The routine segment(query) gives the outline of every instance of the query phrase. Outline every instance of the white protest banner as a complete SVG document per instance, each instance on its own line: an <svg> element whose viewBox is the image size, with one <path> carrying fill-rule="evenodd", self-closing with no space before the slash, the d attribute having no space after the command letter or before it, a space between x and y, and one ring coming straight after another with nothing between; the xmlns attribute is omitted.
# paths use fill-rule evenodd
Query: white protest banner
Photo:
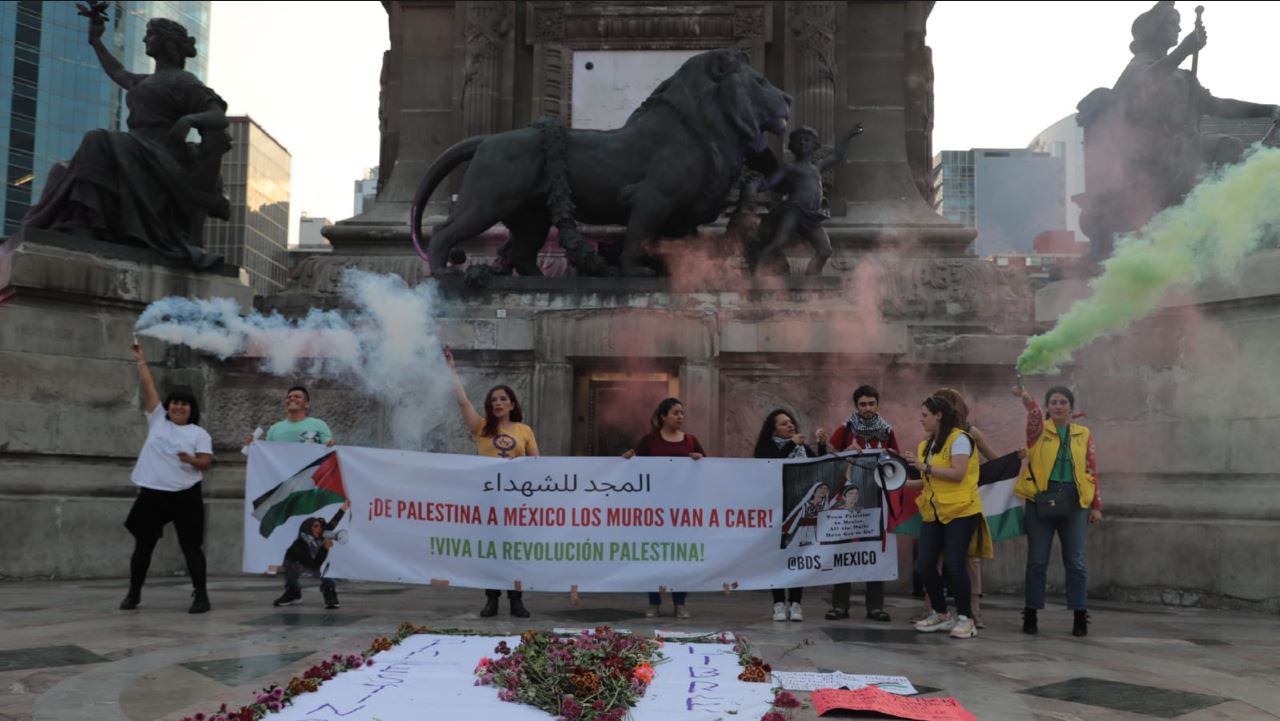
<svg viewBox="0 0 1280 721"><path fill-rule="evenodd" d="M246 486L244 571L255 573L292 571L352 579L531 590L650 591L662 588L690 591L810 586L897 578L896 538L892 535L840 539L833 529L842 524L860 534L883 528L881 498L871 479L844 455L799 462L739 459L637 458L521 458L512 460L377 449L255 442L250 449ZM828 517L867 516L867 522L835 524Z"/></svg>

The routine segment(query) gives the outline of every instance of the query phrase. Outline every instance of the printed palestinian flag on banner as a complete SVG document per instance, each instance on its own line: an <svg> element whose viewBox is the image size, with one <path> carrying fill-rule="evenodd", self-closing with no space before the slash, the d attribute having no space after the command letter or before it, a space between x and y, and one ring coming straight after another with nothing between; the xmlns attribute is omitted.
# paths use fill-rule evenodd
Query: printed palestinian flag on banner
<svg viewBox="0 0 1280 721"><path fill-rule="evenodd" d="M996 542L1009 539L1024 534L1023 517L1023 499L1014 495L1014 487L1021 473L1022 463L1018 453L1014 453L980 464L979 490L984 516L991 533L991 540ZM920 496L920 491L905 491L900 495L901 511L889 521L888 531L919 538L921 528L921 521L916 500ZM896 511L899 499L894 499Z"/></svg>
<svg viewBox="0 0 1280 721"><path fill-rule="evenodd" d="M263 538L267 538L279 526L292 517L311 515L329 505L346 502L347 498L336 451L332 451L313 462L253 501L253 517L260 522L259 532Z"/></svg>

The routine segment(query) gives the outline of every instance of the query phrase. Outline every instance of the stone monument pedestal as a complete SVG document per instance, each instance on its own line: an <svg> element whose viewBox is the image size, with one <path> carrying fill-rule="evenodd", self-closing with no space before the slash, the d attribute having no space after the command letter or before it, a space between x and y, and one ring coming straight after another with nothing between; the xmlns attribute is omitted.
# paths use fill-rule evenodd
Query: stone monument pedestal
<svg viewBox="0 0 1280 721"><path fill-rule="evenodd" d="M204 274L160 263L151 251L26 229L0 245L0 493L7 499L0 506L0 543L6 550L0 562L0 577L127 577L132 538L122 525L136 492L129 475L146 435L139 382L129 348L137 315L148 303L167 296L233 298L247 311L252 306L252 292L238 268ZM232 573L240 566L242 474L239 465L207 472L203 491L209 507L206 548L211 573ZM215 405L213 368L206 358L143 339L161 393L174 384L192 386L208 419ZM185 568L173 534L168 532L153 561L151 576L171 575ZM226 459L234 435L215 435L216 451Z"/></svg>

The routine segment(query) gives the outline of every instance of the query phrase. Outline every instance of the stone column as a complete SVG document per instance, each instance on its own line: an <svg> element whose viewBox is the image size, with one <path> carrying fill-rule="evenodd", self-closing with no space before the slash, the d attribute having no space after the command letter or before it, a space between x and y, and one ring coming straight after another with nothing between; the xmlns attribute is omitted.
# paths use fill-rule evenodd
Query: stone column
<svg viewBox="0 0 1280 721"><path fill-rule="evenodd" d="M571 50L563 44L565 32L565 2L534 1L527 3L528 21L526 25L527 43L533 46L532 117L551 116L568 121L570 117L572 56Z"/></svg>
<svg viewBox="0 0 1280 721"><path fill-rule="evenodd" d="M834 119L836 66L835 47L836 25L836 2L792 2L786 4L787 18L787 29L785 41L787 66L786 85L793 97L791 127L808 126L816 130L822 143L831 143L836 132Z"/></svg>
<svg viewBox="0 0 1280 721"><path fill-rule="evenodd" d="M505 130L507 125L500 116L500 90L504 80L509 84L510 78L504 67L514 20L515 2L476 2L460 2L463 21L460 51L463 55L458 86L461 112L461 138Z"/></svg>
<svg viewBox="0 0 1280 721"><path fill-rule="evenodd" d="M537 361L534 367L532 386L533 403L530 412L530 423L536 430L541 454L549 456L570 456L573 429L574 379L573 365L565 362Z"/></svg>
<svg viewBox="0 0 1280 721"><path fill-rule="evenodd" d="M836 114L843 120L862 123L866 131L851 144L846 160L836 167L835 189L831 203L834 217L827 227L840 255L900 242L923 254L961 254L977 233L949 222L934 212L921 195L908 155L908 86L910 82L907 50L909 35L918 39L923 30L923 18L927 16L927 2L846 2L843 7L845 19L837 45L842 48L837 79L847 98Z"/></svg>
<svg viewBox="0 0 1280 721"><path fill-rule="evenodd" d="M463 124L456 119L455 68L463 62L455 53L456 40L461 34L462 20L453 0L397 0L385 4L389 15L390 48L384 59L382 109L384 130L380 152L380 188L377 201L360 216L342 221L325 229L323 234L334 243L336 253L376 254L381 253L404 254L408 244L408 215L414 192L432 162L446 149L460 139ZM444 184L437 192L427 215L443 212L451 189Z"/></svg>
<svg viewBox="0 0 1280 721"><path fill-rule="evenodd" d="M685 407L685 411L690 420L687 428L699 438L708 454L716 455L723 447L719 435L713 431L721 427L718 416L717 389L717 374L712 364L706 360L686 358L679 367L680 397Z"/></svg>

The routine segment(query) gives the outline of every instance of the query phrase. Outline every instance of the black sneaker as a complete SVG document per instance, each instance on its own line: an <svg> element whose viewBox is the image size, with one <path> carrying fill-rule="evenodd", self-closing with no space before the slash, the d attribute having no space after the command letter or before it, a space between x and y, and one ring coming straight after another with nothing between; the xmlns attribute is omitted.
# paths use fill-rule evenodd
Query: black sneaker
<svg viewBox="0 0 1280 721"><path fill-rule="evenodd" d="M192 592L193 601L187 613L194 614L202 614L211 610L211 605L206 590L199 589Z"/></svg>
<svg viewBox="0 0 1280 721"><path fill-rule="evenodd" d="M1088 613L1084 610L1074 610L1074 620L1073 624L1072 635L1078 637L1083 637L1087 635L1088 631Z"/></svg>
<svg viewBox="0 0 1280 721"><path fill-rule="evenodd" d="M133 610L137 608L140 603L140 587L134 586L130 586L129 590L126 596L119 605L119 610Z"/></svg>
<svg viewBox="0 0 1280 721"><path fill-rule="evenodd" d="M278 607L293 605L299 604L301 597L300 591L287 590L283 594L273 602L273 606Z"/></svg>
<svg viewBox="0 0 1280 721"><path fill-rule="evenodd" d="M866 612L866 619L881 622L890 622L891 618L889 614L882 609L871 609Z"/></svg>
<svg viewBox="0 0 1280 721"><path fill-rule="evenodd" d="M1038 634L1038 628L1037 609L1025 608L1022 613L1023 617L1023 626L1022 630L1024 634Z"/></svg>
<svg viewBox="0 0 1280 721"><path fill-rule="evenodd" d="M324 598L324 608L331 610L341 608L336 590L332 589L328 589L323 592Z"/></svg>

